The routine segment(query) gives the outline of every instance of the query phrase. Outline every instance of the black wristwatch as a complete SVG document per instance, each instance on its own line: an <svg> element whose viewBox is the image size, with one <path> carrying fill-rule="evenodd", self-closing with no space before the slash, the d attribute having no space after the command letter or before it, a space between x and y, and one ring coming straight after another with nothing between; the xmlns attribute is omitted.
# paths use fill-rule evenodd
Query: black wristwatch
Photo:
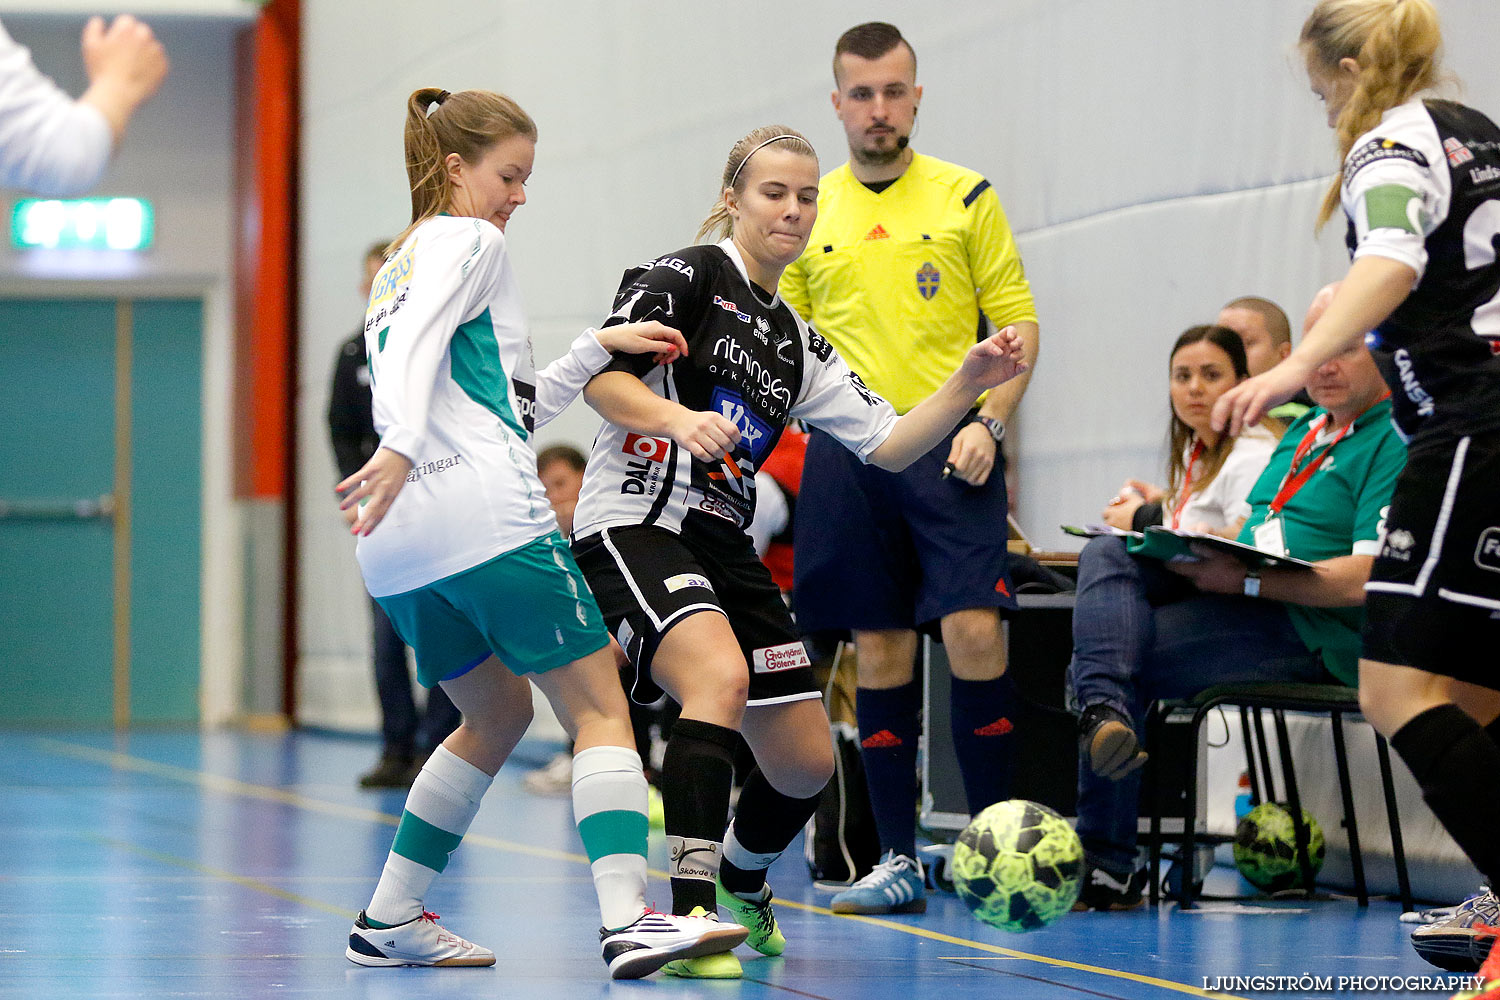
<svg viewBox="0 0 1500 1000"><path fill-rule="evenodd" d="M1001 419L980 415L975 417L974 422L983 425L997 444L1003 440L1005 433L1005 425Z"/></svg>

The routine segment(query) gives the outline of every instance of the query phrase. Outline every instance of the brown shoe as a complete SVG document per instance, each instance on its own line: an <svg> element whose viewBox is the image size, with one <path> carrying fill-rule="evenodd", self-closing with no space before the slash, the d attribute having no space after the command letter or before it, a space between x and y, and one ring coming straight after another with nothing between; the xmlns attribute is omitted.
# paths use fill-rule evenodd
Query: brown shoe
<svg viewBox="0 0 1500 1000"><path fill-rule="evenodd" d="M1148 755L1140 749L1137 737L1128 719L1116 710L1104 704L1094 704L1085 709L1080 720L1080 750L1088 759L1090 767L1097 775L1113 780L1118 780L1133 772L1145 763Z"/></svg>
<svg viewBox="0 0 1500 1000"><path fill-rule="evenodd" d="M361 788L409 788L415 776L412 770L412 759L410 755L388 752L383 752L374 769L358 777L358 783Z"/></svg>

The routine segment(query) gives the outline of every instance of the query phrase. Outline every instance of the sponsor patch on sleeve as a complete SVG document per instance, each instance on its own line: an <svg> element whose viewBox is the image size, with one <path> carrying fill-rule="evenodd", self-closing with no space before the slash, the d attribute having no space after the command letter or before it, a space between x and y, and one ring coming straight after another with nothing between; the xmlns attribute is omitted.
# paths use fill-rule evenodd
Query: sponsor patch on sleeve
<svg viewBox="0 0 1500 1000"><path fill-rule="evenodd" d="M1420 194L1407 186L1396 184L1382 184L1372 188L1365 193L1364 198L1368 230L1385 229L1394 229L1421 236L1425 220Z"/></svg>
<svg viewBox="0 0 1500 1000"><path fill-rule="evenodd" d="M809 352L822 362L827 363L833 351L831 343L809 327L808 332L808 346Z"/></svg>
<svg viewBox="0 0 1500 1000"><path fill-rule="evenodd" d="M779 645L755 649L752 654L752 662L753 672L759 674L774 673L811 666L811 662L803 642L798 641Z"/></svg>
<svg viewBox="0 0 1500 1000"><path fill-rule="evenodd" d="M1344 170L1344 180L1346 184L1363 168L1373 163L1385 160L1396 159L1406 160L1426 169L1430 164L1422 153L1393 139L1373 139L1349 154Z"/></svg>
<svg viewBox="0 0 1500 1000"><path fill-rule="evenodd" d="M667 578L664 583L669 594L690 587L699 587L712 591L713 589L708 579L698 574L684 573Z"/></svg>
<svg viewBox="0 0 1500 1000"><path fill-rule="evenodd" d="M863 400L866 404L873 407L881 404L881 398L866 386L858 374L851 370L847 373L846 378L850 386Z"/></svg>

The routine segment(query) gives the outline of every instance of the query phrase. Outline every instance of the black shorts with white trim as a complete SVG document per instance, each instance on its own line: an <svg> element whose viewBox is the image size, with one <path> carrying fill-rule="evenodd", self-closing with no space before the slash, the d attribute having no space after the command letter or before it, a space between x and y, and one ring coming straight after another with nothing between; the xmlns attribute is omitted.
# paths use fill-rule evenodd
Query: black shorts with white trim
<svg viewBox="0 0 1500 1000"><path fill-rule="evenodd" d="M607 627L624 648L636 672L628 694L639 704L653 704L663 693L650 676L651 663L664 636L674 625L703 610L723 614L728 620L749 668L748 705L768 705L821 696L807 653L780 592L743 531L725 521L722 526L691 517L680 534L654 524L610 528L573 542L573 553L600 607Z"/></svg>
<svg viewBox="0 0 1500 1000"><path fill-rule="evenodd" d="M1500 432L1464 437L1419 433L1409 444L1407 463L1396 485L1380 549L1367 584L1362 654L1368 659L1414 667L1491 687L1500 686L1500 670L1493 665L1494 651L1500 643Z"/></svg>

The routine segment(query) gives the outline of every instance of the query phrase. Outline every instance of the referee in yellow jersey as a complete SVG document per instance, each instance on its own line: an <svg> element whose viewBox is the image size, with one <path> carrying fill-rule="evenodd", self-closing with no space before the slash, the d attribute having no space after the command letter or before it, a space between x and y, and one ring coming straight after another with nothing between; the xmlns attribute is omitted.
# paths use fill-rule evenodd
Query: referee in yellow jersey
<svg viewBox="0 0 1500 1000"><path fill-rule="evenodd" d="M833 911L854 913L923 912L926 904L922 869L915 856L916 759L921 687L913 672L918 629L939 629L953 670L951 725L971 813L1008 797L1016 699L1006 668L998 608L1015 606L1007 570L1007 499L999 441L1029 379L1028 373L987 394L969 421L901 474L863 465L824 433L814 432L809 445L795 531L795 610L804 631L851 630L859 652L857 712L865 767L885 859L872 873L832 899ZM1001 204L987 180L971 170L917 153L908 146L922 96L914 51L894 26L876 21L847 30L835 46L833 106L847 133L850 160L821 179L818 217L806 251L784 274L779 291L839 352L868 385L904 413L935 391L981 334L985 316L998 327L1015 326L1030 366L1037 360L1038 328L1030 289Z"/></svg>

